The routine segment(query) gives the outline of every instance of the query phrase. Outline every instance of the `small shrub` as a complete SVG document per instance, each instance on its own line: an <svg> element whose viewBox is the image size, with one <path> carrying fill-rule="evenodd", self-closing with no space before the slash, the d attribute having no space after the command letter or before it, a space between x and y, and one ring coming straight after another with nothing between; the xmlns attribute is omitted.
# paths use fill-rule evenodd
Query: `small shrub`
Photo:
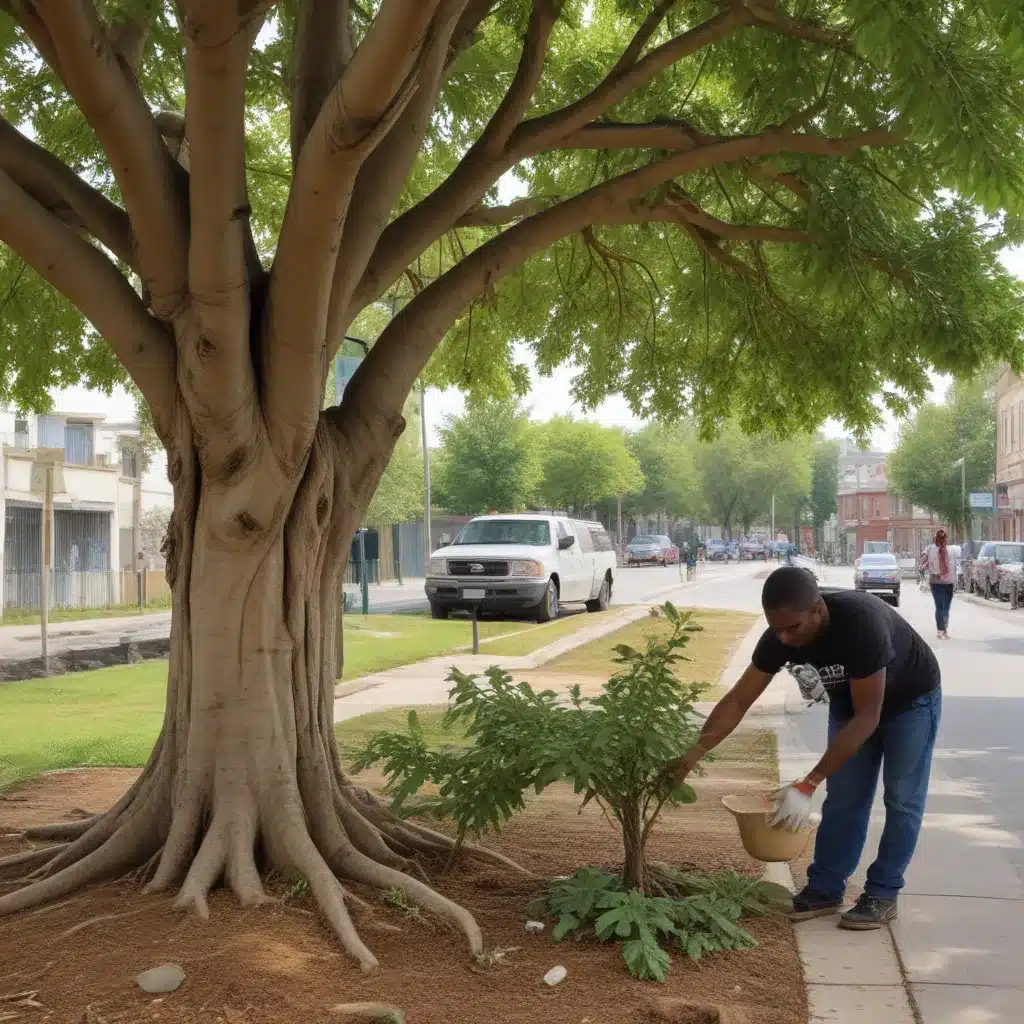
<svg viewBox="0 0 1024 1024"><path fill-rule="evenodd" d="M556 918L552 936L556 942L572 936L580 938L591 932L602 941L621 940L623 956L630 974L639 979L663 982L669 973L670 959L666 946L674 945L696 962L708 953L754 947L758 943L739 922L744 917L773 913L792 899L783 887L723 871L710 875L687 873L662 866L652 867L652 879L663 895L647 895L637 889L627 889L620 877L592 868L580 868L573 877L553 881L546 894L528 906L529 915Z"/></svg>
<svg viewBox="0 0 1024 1024"><path fill-rule="evenodd" d="M421 909L401 888L390 888L381 892L381 901L411 917L419 917Z"/></svg>
<svg viewBox="0 0 1024 1024"><path fill-rule="evenodd" d="M682 659L691 633L701 628L668 602L662 609L672 628L668 636L648 635L643 652L621 644L614 660L619 667L597 696L584 698L577 685L566 698L550 690L539 692L494 666L482 679L453 670L448 680L453 683L445 725L462 725L473 742L470 747L429 750L414 711L409 714L407 732L376 735L356 757L354 771L382 762L395 812L400 813L426 782L438 786L438 796L416 806L455 821L459 839L497 827L525 806L525 794L531 790L538 794L555 781L568 780L581 797L581 807L594 800L621 831L625 855L623 876L629 887L649 891L646 852L648 838L664 805L695 802L696 794L686 783L669 792L662 779L666 764L682 755L697 738L700 722L693 706L704 686L679 683L671 667Z"/></svg>

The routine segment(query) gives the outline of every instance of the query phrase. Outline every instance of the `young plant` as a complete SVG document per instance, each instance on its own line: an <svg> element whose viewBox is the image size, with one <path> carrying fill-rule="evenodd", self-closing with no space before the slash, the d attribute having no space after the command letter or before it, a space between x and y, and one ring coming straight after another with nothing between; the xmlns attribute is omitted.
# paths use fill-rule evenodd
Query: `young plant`
<svg viewBox="0 0 1024 1024"><path fill-rule="evenodd" d="M624 645L617 647L614 662L619 667L596 697L583 697L577 685L566 699L550 690L539 692L494 666L481 678L451 671L450 706L444 720L446 727L462 726L474 742L467 748L428 749L414 712L410 712L408 733L376 735L356 758L355 771L382 762L395 809L399 810L429 781L439 794L429 802L433 810L455 822L460 844L466 834L497 827L525 806L524 795L531 790L538 794L555 781L567 780L582 797L581 807L594 800L621 831L624 850L623 878L628 887L650 892L646 850L650 834L665 804L693 803L697 796L688 784L669 790L663 785L663 767L689 749L699 732L699 716L693 706L703 686L679 683L672 667L682 660L691 633L699 629L688 614L666 602L662 610L670 629L649 632L643 651Z"/></svg>
<svg viewBox="0 0 1024 1024"><path fill-rule="evenodd" d="M628 971L642 980L665 981L671 961L666 946L673 943L695 962L708 953L755 947L757 941L739 922L743 917L771 914L792 901L789 893L783 887L723 871L710 876L682 872L659 865L651 870L661 894L653 897L635 889L627 889L621 878L593 868L581 868L570 878L556 880L542 897L530 904L526 911L532 916L556 918L551 937L556 941L593 933L602 941L620 940Z"/></svg>

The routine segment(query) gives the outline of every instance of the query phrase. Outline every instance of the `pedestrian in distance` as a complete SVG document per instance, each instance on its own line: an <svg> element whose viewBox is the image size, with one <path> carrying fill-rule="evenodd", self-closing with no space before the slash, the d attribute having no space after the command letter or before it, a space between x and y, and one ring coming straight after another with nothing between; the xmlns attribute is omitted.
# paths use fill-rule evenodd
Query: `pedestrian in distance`
<svg viewBox="0 0 1024 1024"><path fill-rule="evenodd" d="M926 549L924 561L935 608L935 617L938 639L949 639L948 624L957 576L956 553L947 543L947 533L940 528L935 535L934 543Z"/></svg>
<svg viewBox="0 0 1024 1024"><path fill-rule="evenodd" d="M851 930L876 930L897 917L897 897L917 843L926 802L932 755L941 714L940 668L931 648L898 612L875 595L843 590L820 592L812 573L798 567L781 567L768 576L762 591L762 605L768 624L741 679L713 709L695 746L665 770L666 782L680 783L706 754L731 734L780 670L785 667L797 681L804 699L828 702L828 745L821 760L804 779L785 785L774 794L776 810L771 825L799 830L810 824L813 793L824 782L826 793L807 885L793 899L793 919L799 921L840 912L847 882L861 859L879 775L883 783L886 814L877 856L868 870L865 889L857 904L840 917L839 926Z"/></svg>

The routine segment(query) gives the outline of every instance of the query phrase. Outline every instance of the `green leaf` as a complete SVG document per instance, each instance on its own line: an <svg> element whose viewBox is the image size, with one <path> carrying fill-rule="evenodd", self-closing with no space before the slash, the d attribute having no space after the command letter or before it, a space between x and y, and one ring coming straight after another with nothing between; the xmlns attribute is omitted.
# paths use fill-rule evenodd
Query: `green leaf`
<svg viewBox="0 0 1024 1024"><path fill-rule="evenodd" d="M666 981L670 967L670 956L655 941L646 939L632 939L624 943L622 953L630 974L641 980L652 980L663 983Z"/></svg>
<svg viewBox="0 0 1024 1024"><path fill-rule="evenodd" d="M563 914L559 919L552 931L552 937L555 942L560 942L568 935L577 930L581 924L581 920L573 915L569 914Z"/></svg>

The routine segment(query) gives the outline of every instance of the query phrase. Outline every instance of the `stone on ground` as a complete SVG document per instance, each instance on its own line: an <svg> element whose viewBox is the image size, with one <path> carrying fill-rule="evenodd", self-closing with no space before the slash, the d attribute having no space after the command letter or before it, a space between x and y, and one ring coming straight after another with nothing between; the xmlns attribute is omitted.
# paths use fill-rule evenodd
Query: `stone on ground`
<svg viewBox="0 0 1024 1024"><path fill-rule="evenodd" d="M153 968L143 972L136 977L136 982L143 991L151 994L170 993L178 989L185 979L185 973L180 966L173 964L168 964Z"/></svg>

